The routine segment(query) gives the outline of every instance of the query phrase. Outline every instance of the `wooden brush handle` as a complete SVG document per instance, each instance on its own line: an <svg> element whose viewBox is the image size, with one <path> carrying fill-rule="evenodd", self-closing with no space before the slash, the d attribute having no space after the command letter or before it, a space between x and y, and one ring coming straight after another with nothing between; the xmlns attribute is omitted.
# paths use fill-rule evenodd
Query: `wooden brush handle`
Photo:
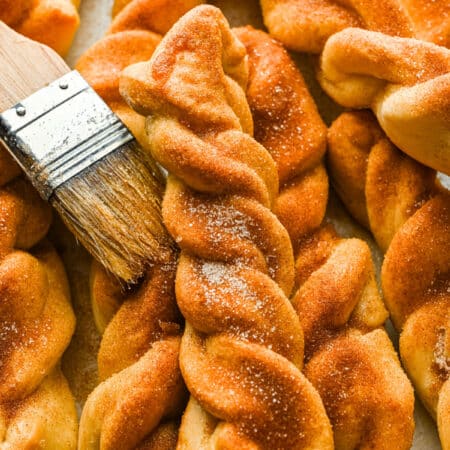
<svg viewBox="0 0 450 450"><path fill-rule="evenodd" d="M0 21L0 112L5 110L22 100L41 88L70 71L70 69L61 57L55 52L47 46L31 40L17 33Z"/></svg>

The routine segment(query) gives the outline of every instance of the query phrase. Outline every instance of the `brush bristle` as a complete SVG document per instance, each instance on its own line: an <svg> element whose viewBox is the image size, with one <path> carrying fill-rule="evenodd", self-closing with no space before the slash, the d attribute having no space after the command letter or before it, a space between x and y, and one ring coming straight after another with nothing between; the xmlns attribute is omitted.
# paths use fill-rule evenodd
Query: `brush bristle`
<svg viewBox="0 0 450 450"><path fill-rule="evenodd" d="M164 178L156 164L133 140L94 165L56 190L51 200L52 204L59 213L68 227L92 255L108 270L126 282L136 282L148 265L163 260L172 242L162 222L161 203L164 190Z"/></svg>

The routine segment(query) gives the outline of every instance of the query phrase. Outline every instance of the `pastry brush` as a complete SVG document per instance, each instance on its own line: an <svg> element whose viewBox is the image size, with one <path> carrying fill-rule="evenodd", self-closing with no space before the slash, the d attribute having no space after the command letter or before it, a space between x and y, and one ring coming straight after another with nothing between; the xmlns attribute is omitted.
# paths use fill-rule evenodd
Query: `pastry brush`
<svg viewBox="0 0 450 450"><path fill-rule="evenodd" d="M141 149L130 132L81 76L78 72L72 71L54 51L15 32L0 21L0 139L21 167L41 196L57 210L68 227L91 254L111 272L126 282L136 281L150 263L157 261L170 241L161 218L161 201L164 179L156 164L146 152Z"/></svg>

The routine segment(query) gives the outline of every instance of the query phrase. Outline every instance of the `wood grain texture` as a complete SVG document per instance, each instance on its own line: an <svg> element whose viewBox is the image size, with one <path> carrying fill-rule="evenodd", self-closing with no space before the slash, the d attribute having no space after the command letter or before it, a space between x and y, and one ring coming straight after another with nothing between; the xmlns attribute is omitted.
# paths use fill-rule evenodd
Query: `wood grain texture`
<svg viewBox="0 0 450 450"><path fill-rule="evenodd" d="M0 111L5 110L71 70L60 56L48 47L31 40L17 33L0 21L0 62L1 66L0 77Z"/></svg>

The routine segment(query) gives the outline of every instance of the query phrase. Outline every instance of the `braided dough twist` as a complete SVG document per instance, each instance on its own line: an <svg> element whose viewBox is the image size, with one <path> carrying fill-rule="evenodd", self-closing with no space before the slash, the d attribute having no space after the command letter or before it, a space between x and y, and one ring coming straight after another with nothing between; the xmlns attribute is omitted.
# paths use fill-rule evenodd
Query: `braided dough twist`
<svg viewBox="0 0 450 450"><path fill-rule="evenodd" d="M79 17L77 9L80 2L79 0L0 0L0 19L20 33L30 38L41 42L49 46L63 56L67 54L79 24Z"/></svg>
<svg viewBox="0 0 450 450"><path fill-rule="evenodd" d="M332 449L331 429L318 394L300 372L303 354L302 333L298 319L286 296L291 291L293 282L293 258L288 234L269 209L277 193L276 169L270 154L252 138L252 120L243 89L248 81L245 49L231 33L225 19L217 8L201 5L185 15L164 38L149 63L132 66L123 71L120 90L136 110L147 116L147 131L153 154L170 172L163 204L163 216L169 231L182 248L177 270L176 291L178 304L187 321L180 352L181 369L192 399L184 416L178 444L179 448L263 448L280 449L299 448Z"/></svg>
<svg viewBox="0 0 450 450"><path fill-rule="evenodd" d="M436 175L433 170L423 166L402 153L390 142L377 123L375 118L368 112L354 112L341 115L333 124L329 132L329 166L338 193L355 218L371 230L383 250L387 250L382 269L382 283L386 304L391 314L392 321L400 333L400 353L405 367L426 407L437 420L441 441L444 449L450 448L448 430L450 426L448 384L450 354L448 340L450 332L450 194L435 184ZM356 202L349 201L351 197L358 198Z"/></svg>
<svg viewBox="0 0 450 450"><path fill-rule="evenodd" d="M116 280L112 280L99 265L93 267L91 292L99 308L109 305L113 312L117 310L104 330L98 357L98 366L101 383L88 397L82 413L79 435L79 448L84 450L93 449L174 449L177 437L178 426L176 421L183 409L186 397L178 362L180 339L180 320L174 297L175 255L168 254L166 263L149 270L137 292L127 294L122 291Z"/></svg>
<svg viewBox="0 0 450 450"><path fill-rule="evenodd" d="M350 28L336 34L329 39L323 50L319 75L319 81L326 92L341 105L353 108L371 108L377 117L381 126L393 143L410 156L428 166L450 175L450 49L413 39L398 38L355 28Z"/></svg>
<svg viewBox="0 0 450 450"><path fill-rule="evenodd" d="M255 139L269 151L276 164L279 178L280 190L275 202L274 211L289 234L295 250L303 237L319 227L324 217L328 196L328 181L322 158L326 148L326 127L319 115L315 104L300 73L284 49L264 32L247 27L234 30L235 34L245 44L249 58L249 81L247 89L247 97L254 121Z"/></svg>
<svg viewBox="0 0 450 450"><path fill-rule="evenodd" d="M246 46L249 55L250 77L247 94L255 122L255 136L271 153L275 160L283 188L277 200L275 211L289 232L297 255L296 269L299 288L293 300L304 330L306 361L305 374L320 392L333 428L336 449L368 448L389 449L394 438L397 448L410 449L414 426L412 417L414 405L412 388L401 368L389 338L381 327L387 316L375 283L373 262L367 244L357 239L340 239L329 225L320 227L325 213L328 185L322 162L325 144L325 127L309 94L300 73L281 46L264 33L247 27L236 31L239 38Z"/></svg>
<svg viewBox="0 0 450 450"><path fill-rule="evenodd" d="M74 400L59 366L60 359L71 338L75 324L75 318L71 308L69 290L65 273L61 262L50 244L43 240L50 226L51 214L49 207L39 197L28 182L18 176L20 171L2 146L0 152L0 313L0 447L6 449L36 448L73 450L76 446L76 432L77 420Z"/></svg>
<svg viewBox="0 0 450 450"><path fill-rule="evenodd" d="M124 292L115 280L111 279L100 265L94 263L91 274L91 293L95 320L103 336L98 357L99 376L102 382L89 397L83 412L80 427L79 449L174 449L179 431L177 421L185 404L186 395L178 363L181 328L180 315L176 306L174 289L176 256L170 248L170 240L166 238L165 257L161 257L162 263L149 270L136 291ZM148 59L161 39L160 33L167 32L177 17L200 2L192 0L169 1L133 0L125 7L116 15L105 37L90 48L79 60L77 68L115 112L119 115L144 147L148 146L144 128L144 117L134 112L119 95L119 73L130 64ZM153 186L155 205L142 205L159 211L164 185L161 177L160 183ZM158 233L165 236L166 232L162 226ZM171 15L160 13L170 9ZM155 165L155 175L159 171Z"/></svg>
<svg viewBox="0 0 450 450"><path fill-rule="evenodd" d="M289 48L298 51L312 53L320 53L327 39L335 33L349 27L358 27L381 32L391 35L407 37L413 37L412 23L400 0L261 0L261 5L264 18L264 22L271 34Z"/></svg>

